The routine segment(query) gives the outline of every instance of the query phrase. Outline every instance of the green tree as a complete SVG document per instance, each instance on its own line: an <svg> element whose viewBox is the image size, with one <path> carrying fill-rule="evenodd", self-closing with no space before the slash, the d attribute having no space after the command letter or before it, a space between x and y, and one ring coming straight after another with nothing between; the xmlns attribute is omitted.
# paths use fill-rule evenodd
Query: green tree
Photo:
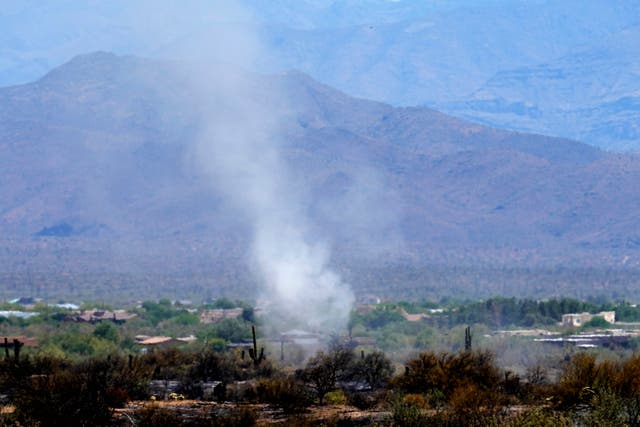
<svg viewBox="0 0 640 427"><path fill-rule="evenodd" d="M605 328L611 326L611 324L605 320L602 316L594 316L594 317L583 325L581 329L600 328Z"/></svg>
<svg viewBox="0 0 640 427"><path fill-rule="evenodd" d="M365 382L372 389L380 388L391 376L394 370L390 359L386 357L384 353L380 351L374 351L361 358L355 365L355 370L357 378Z"/></svg>
<svg viewBox="0 0 640 427"><path fill-rule="evenodd" d="M195 314L187 312L182 312L176 316L171 319L171 322L177 325L188 326L195 325L199 324L200 320L198 316Z"/></svg>
<svg viewBox="0 0 640 427"><path fill-rule="evenodd" d="M94 330L93 334L94 336L117 344L120 339L118 328L110 321L104 321L99 323L98 323Z"/></svg>
<svg viewBox="0 0 640 427"><path fill-rule="evenodd" d="M170 301L166 299L162 299L157 303L150 301L146 301L142 303L142 306L145 311L144 316L146 318L154 325L156 325L160 322L168 319L186 311L181 309L177 310L173 308Z"/></svg>
<svg viewBox="0 0 640 427"><path fill-rule="evenodd" d="M229 299L225 297L222 297L217 299L213 302L212 307L218 309L229 309L237 307L237 304Z"/></svg>
<svg viewBox="0 0 640 427"><path fill-rule="evenodd" d="M328 352L319 352L308 361L305 367L300 373L300 377L315 393L321 406L324 401L324 397L326 393L335 389L337 381L344 378L344 375L349 372L349 367L353 360L354 356L352 352L343 348L338 348Z"/></svg>

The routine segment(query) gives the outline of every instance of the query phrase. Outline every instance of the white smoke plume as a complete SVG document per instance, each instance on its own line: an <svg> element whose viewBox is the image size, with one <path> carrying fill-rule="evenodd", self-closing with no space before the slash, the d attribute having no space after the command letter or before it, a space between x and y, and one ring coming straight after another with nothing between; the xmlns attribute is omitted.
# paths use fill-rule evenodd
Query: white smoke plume
<svg viewBox="0 0 640 427"><path fill-rule="evenodd" d="M218 190L223 194L242 217L248 219L253 235L249 263L262 287L262 297L270 301L276 316L287 319L287 328L307 328L335 333L346 326L353 299L352 291L329 266L329 251L327 243L310 233L311 225L305 215L302 201L305 189L293 181L281 152L283 142L279 128L289 116L286 99L275 89L256 91L256 75L239 71L237 64L248 68L266 53L260 44L253 27L246 22L251 22L235 2L215 2L218 16L226 14L242 21L243 25L219 24L213 21L205 32L201 30L196 38L190 38L182 50L188 54L201 50L198 66L189 67L187 77L202 97L197 101L202 113L202 128L195 153L198 162Z"/></svg>

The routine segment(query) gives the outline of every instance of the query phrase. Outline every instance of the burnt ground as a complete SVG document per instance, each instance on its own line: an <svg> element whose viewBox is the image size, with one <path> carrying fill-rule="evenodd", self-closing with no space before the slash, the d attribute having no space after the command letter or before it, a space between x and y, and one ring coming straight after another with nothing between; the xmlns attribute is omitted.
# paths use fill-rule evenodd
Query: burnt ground
<svg viewBox="0 0 640 427"><path fill-rule="evenodd" d="M265 404L238 404L191 400L179 400L175 401L134 401L129 403L126 408L115 409L114 418L122 425L128 425L136 411L155 408L168 410L179 416L184 421L207 418L217 415L221 417L242 409L254 410L257 415L257 426L280 425L288 425L293 418L300 418L309 422L318 423L341 419L349 419L359 424L366 425L383 421L391 416L391 412L375 408L364 411L349 405L335 405L313 406L309 407L306 412L299 414L286 414L279 408Z"/></svg>

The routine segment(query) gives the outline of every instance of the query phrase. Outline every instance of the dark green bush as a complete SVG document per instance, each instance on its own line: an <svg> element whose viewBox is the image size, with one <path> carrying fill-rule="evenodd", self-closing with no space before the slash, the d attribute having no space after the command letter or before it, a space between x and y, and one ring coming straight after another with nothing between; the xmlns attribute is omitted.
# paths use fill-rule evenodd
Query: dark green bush
<svg viewBox="0 0 640 427"><path fill-rule="evenodd" d="M41 426L62 426L81 425L104 426L111 424L112 408L124 405L125 394L115 391L113 379L113 371L110 361L102 360L91 360L71 367L45 374L30 375L21 379L21 385L13 399L16 410L16 417L20 422L28 425L37 424Z"/></svg>
<svg viewBox="0 0 640 427"><path fill-rule="evenodd" d="M477 351L473 352L445 353L438 354L431 352L423 352L417 358L407 362L406 372L395 379L394 385L404 391L411 393L426 393L434 391L440 392L448 399L458 387L465 385L474 385L482 390L497 389L500 384L500 376L494 362L494 357L490 352Z"/></svg>
<svg viewBox="0 0 640 427"><path fill-rule="evenodd" d="M410 400L406 399L404 395L397 394L392 398L391 409L393 425L400 427L420 427L429 425L429 420L427 416L424 412L424 407L421 407Z"/></svg>
<svg viewBox="0 0 640 427"><path fill-rule="evenodd" d="M312 397L305 386L290 376L279 376L260 380L256 387L254 395L258 401L273 404L281 408L286 413L291 414L304 412L313 401Z"/></svg>

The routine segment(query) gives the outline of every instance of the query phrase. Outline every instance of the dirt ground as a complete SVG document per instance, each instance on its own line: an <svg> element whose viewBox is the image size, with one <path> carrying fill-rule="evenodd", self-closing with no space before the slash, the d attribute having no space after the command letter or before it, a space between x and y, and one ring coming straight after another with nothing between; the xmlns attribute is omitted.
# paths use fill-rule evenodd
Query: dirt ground
<svg viewBox="0 0 640 427"><path fill-rule="evenodd" d="M211 413L222 414L228 413L241 408L253 409L258 415L257 426L286 425L291 416L283 413L280 409L266 404L246 404L238 405L231 403L220 403L191 400L177 400L175 401L138 401L130 402L126 408L115 409L114 417L124 422L131 417L134 412L145 407L156 407L170 410L178 414L184 419L204 416ZM348 418L357 421L380 421L390 416L390 412L374 409L363 411L351 406L343 405L326 405L324 406L312 406L302 415L307 419L318 421L328 420L337 418L344 419Z"/></svg>

